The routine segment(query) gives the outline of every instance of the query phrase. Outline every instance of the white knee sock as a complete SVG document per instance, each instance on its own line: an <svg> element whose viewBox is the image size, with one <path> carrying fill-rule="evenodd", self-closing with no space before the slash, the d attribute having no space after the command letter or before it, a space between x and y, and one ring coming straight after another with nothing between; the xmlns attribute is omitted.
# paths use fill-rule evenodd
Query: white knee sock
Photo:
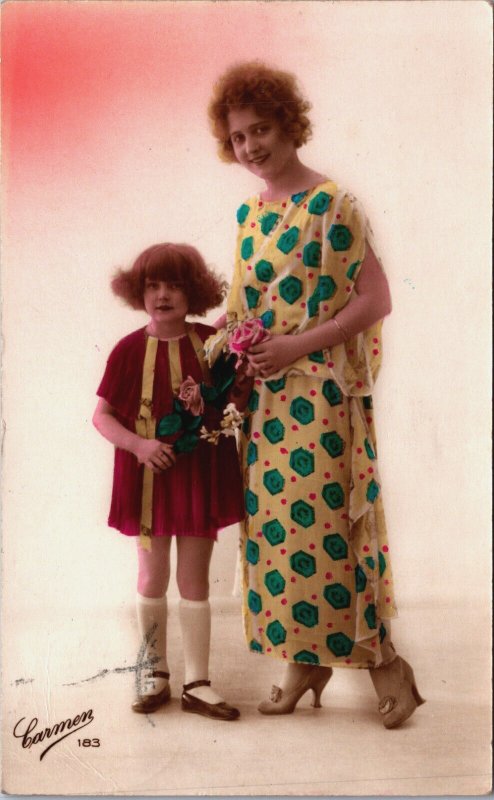
<svg viewBox="0 0 494 800"><path fill-rule="evenodd" d="M166 685L168 681L162 678L151 676L152 671L157 670L165 672L169 672L166 653L167 609L167 600L166 595L161 598L149 598L138 593L136 600L137 617L142 649L143 660L154 660L151 666L141 672L139 694L143 696L160 692ZM159 660L154 661L155 657Z"/></svg>
<svg viewBox="0 0 494 800"><path fill-rule="evenodd" d="M181 598L179 605L179 616L182 634L185 665L185 684L200 680L208 680L208 675L210 642L211 620L210 604L208 600L202 601L193 601ZM209 687L199 687L189 691L191 695L210 703L218 703L222 701L221 697Z"/></svg>

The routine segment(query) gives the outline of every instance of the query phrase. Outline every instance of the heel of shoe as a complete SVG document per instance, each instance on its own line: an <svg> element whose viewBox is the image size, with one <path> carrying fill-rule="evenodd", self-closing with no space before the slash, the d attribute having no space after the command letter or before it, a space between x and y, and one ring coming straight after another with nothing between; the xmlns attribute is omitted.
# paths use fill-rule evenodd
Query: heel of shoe
<svg viewBox="0 0 494 800"><path fill-rule="evenodd" d="M425 699L421 697L416 684L413 669L407 662L402 659L402 661L404 668L404 675L409 684L412 695L417 707L425 703Z"/></svg>
<svg viewBox="0 0 494 800"><path fill-rule="evenodd" d="M331 668L318 668L324 671L318 681L314 683L311 687L313 695L313 701L311 705L315 708L322 708L321 700L321 696L323 691L333 674Z"/></svg>

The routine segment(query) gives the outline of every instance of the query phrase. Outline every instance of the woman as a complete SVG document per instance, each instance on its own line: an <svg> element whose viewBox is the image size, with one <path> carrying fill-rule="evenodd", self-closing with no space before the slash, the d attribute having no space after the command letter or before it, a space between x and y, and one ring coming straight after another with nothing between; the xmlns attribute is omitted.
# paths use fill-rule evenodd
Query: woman
<svg viewBox="0 0 494 800"><path fill-rule="evenodd" d="M381 323L392 307L386 277L373 251L371 231L355 198L325 176L301 163L298 152L311 133L307 104L291 75L256 62L233 66L217 81L208 111L222 160L241 165L264 181L265 190L241 204L236 216L239 226L234 278L223 323L230 331L247 319L260 318L268 334L248 350L249 369L256 377L241 443L247 512L243 533L244 624L250 649L286 661L281 681L258 709L265 714L291 713L302 695L311 688L315 707L335 665L368 668L379 699L379 707L385 727L397 727L422 703L410 665L397 655L390 640L390 620L396 613L377 463L371 392L381 362Z"/></svg>

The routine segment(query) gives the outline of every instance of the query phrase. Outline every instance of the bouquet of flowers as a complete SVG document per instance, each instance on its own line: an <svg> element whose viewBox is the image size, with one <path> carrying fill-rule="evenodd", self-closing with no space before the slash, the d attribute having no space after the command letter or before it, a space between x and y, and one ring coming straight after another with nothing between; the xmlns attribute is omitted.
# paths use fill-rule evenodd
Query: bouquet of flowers
<svg viewBox="0 0 494 800"><path fill-rule="evenodd" d="M217 445L221 435L232 436L241 426L243 419L243 413L252 389L253 377L246 375L246 353L250 347L266 339L269 335L260 319L247 319L228 330L222 329L212 336L206 341L204 351L211 370L212 384L197 383L189 376L181 384L178 395L174 399L172 412L159 420L155 435L162 437L174 437L173 446L177 453L191 452L201 439ZM207 405L222 411L223 415L219 429L209 431L203 423Z"/></svg>

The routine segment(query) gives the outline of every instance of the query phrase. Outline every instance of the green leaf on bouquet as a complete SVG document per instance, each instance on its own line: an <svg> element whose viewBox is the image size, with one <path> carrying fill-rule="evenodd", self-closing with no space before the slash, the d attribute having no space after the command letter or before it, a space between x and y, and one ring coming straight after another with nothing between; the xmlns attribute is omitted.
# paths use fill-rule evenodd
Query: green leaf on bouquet
<svg viewBox="0 0 494 800"><path fill-rule="evenodd" d="M177 413L173 413L162 417L157 426L157 436L168 436L176 433L182 428L182 422L181 415Z"/></svg>
<svg viewBox="0 0 494 800"><path fill-rule="evenodd" d="M199 437L193 433L186 433L175 442L174 448L177 453L187 453L193 451L199 441Z"/></svg>

